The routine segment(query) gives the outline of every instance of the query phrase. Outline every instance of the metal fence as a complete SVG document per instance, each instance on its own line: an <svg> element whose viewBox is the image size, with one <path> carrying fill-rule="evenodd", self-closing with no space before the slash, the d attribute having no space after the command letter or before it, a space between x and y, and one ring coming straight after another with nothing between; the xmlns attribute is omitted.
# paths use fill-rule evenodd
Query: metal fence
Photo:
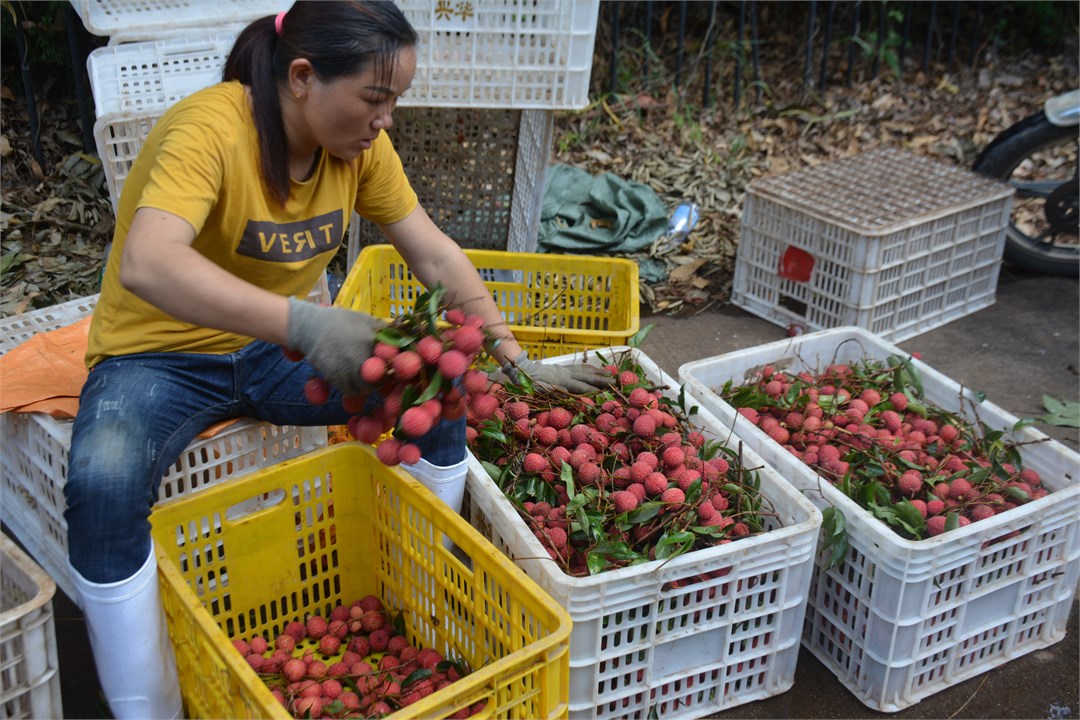
<svg viewBox="0 0 1080 720"><path fill-rule="evenodd" d="M1076 36L1078 4L1054 2L913 1L895 2L860 0L837 1L701 2L608 1L602 4L593 74L593 93L618 93L634 89L655 90L658 85L671 83L687 102L699 102L702 109L718 104L736 108L761 100L763 90L774 84L779 73L800 78L804 94L823 93L829 85L913 71L955 72L988 63L1002 53L1029 50L1051 53L1063 51ZM780 64L762 62L764 56L786 55L790 61Z"/></svg>

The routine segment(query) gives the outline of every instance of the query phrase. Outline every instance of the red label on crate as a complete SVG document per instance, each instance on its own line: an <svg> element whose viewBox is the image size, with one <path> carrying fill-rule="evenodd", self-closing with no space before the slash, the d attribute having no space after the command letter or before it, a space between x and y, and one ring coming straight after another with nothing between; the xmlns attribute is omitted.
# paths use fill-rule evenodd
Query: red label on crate
<svg viewBox="0 0 1080 720"><path fill-rule="evenodd" d="M790 245L784 252L780 260L778 273L780 277L800 282L805 282L809 281L815 262L814 258L810 253Z"/></svg>

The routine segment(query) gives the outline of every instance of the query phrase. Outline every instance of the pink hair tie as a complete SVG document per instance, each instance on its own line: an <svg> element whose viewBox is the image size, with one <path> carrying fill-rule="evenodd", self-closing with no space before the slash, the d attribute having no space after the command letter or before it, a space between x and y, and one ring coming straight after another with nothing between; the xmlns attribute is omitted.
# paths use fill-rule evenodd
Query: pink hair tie
<svg viewBox="0 0 1080 720"><path fill-rule="evenodd" d="M283 21L287 11L283 11L278 13L275 19L275 28L276 34L280 37L283 33Z"/></svg>

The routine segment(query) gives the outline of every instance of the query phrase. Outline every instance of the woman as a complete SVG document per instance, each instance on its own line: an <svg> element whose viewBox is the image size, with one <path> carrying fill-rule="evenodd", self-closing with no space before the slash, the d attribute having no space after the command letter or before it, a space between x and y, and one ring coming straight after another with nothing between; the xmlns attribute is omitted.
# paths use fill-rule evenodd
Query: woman
<svg viewBox="0 0 1080 720"><path fill-rule="evenodd" d="M113 246L91 328L87 362L91 369L74 426L65 494L72 576L80 594L102 688L115 717L180 717L181 707L174 659L161 614L148 516L162 475L197 434L216 421L245 415L278 424L325 425L346 422L340 399L359 390L359 366L371 353L380 321L362 313L303 302L340 245L351 209L379 225L424 285L447 287L447 298L469 313L483 316L498 339L488 348L509 374L524 370L536 381L579 392L603 386L610 377L590 367L555 368L527 361L471 263L420 207L387 135L396 101L409 87L415 70L417 34L391 2L299 2L289 12L255 21L240 34L226 63L222 83L182 99L159 120L126 179L119 207ZM420 441L423 459L407 469L429 486L465 481L464 422L445 420ZM306 403L301 386L316 372L337 388L329 403L317 406ZM304 354L303 363L285 360L283 346Z"/></svg>

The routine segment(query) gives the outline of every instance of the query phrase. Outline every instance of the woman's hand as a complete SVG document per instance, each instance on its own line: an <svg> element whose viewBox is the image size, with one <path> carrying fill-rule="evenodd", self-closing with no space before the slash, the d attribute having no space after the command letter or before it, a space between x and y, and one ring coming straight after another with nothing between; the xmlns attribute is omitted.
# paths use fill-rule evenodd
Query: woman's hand
<svg viewBox="0 0 1080 720"><path fill-rule="evenodd" d="M387 324L367 314L339 307L327 307L291 298L289 302L288 331L288 347L301 352L320 375L347 397L369 389L360 377L360 365L373 354L376 333Z"/></svg>
<svg viewBox="0 0 1080 720"><path fill-rule="evenodd" d="M616 379L611 373L595 366L584 364L578 364L563 366L549 365L528 359L526 353L522 352L518 357L505 363L500 370L492 375L493 380L504 383L508 381L518 384L520 380L520 374L524 373L536 386L560 388L574 394L583 394L595 392L613 385Z"/></svg>

